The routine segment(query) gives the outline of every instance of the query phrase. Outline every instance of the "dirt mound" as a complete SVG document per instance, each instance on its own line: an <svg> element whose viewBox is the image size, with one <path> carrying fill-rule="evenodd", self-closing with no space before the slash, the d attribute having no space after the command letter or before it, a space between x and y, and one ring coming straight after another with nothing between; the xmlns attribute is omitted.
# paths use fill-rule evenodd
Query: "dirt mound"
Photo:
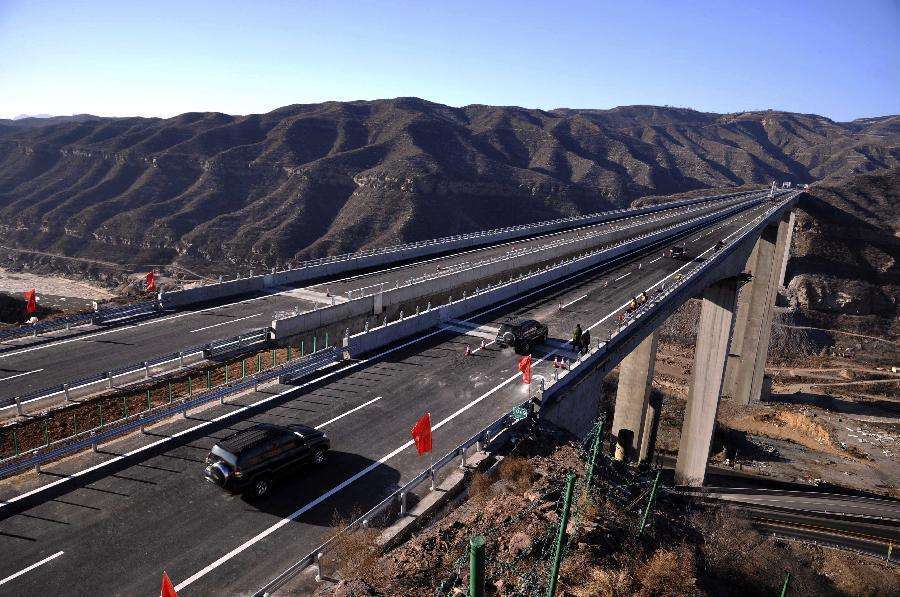
<svg viewBox="0 0 900 597"><path fill-rule="evenodd" d="M898 579L880 562L779 541L758 533L731 513L693 505L660 487L647 526L641 534L637 533L648 498L652 475L639 476L613 465L604 456L595 469L591 491L576 482L557 594L580 597L638 595L642 596L757 595L777 593L786 572L791 573L791 589L798 594L836 594L836 586L850 595L889 595L900 589ZM407 542L364 566L339 565L340 581L318 587L317 595L401 596L464 595L468 582L468 547L470 537L480 534L485 537L486 595L544 595L550 557L559 525L564 479L570 469L583 480L587 455L580 447L552 436L538 436L518 444L503 462L512 462L486 475L476 475L464 500Z"/></svg>
<svg viewBox="0 0 900 597"><path fill-rule="evenodd" d="M798 412L781 409L772 409L748 414L738 414L727 418L722 421L727 427L753 435L760 435L776 439L787 440L807 447L813 450L841 456L848 456L847 452L841 450L832 443L831 433L822 425L812 420L808 415Z"/></svg>

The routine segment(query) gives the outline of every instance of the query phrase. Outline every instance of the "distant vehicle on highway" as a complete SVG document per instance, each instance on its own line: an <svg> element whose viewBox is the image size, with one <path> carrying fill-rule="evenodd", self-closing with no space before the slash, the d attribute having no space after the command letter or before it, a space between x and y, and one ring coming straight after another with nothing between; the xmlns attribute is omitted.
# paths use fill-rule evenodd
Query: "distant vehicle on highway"
<svg viewBox="0 0 900 597"><path fill-rule="evenodd" d="M686 246L674 246L667 250L666 255L671 258L683 258L686 254Z"/></svg>
<svg viewBox="0 0 900 597"><path fill-rule="evenodd" d="M526 320L518 320L502 324L495 339L495 343L502 348L508 346L513 348L517 353L524 354L530 353L532 348L537 345L546 341L548 336L548 327L536 320L528 319Z"/></svg>
<svg viewBox="0 0 900 597"><path fill-rule="evenodd" d="M311 464L318 465L325 461L331 442L323 432L298 424L283 426L259 424L251 428L240 431L218 442L211 450L206 459L205 479L226 490L237 493L247 491L259 498L269 493L275 479L299 467Z"/></svg>

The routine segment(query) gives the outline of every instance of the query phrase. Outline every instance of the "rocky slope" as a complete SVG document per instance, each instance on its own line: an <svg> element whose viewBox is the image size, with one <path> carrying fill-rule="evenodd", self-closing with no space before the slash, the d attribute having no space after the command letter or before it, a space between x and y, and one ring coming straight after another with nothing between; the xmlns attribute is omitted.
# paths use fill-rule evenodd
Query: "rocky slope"
<svg viewBox="0 0 900 597"><path fill-rule="evenodd" d="M812 186L800 202L787 276L790 300L799 307L825 313L858 316L873 315L887 317L895 315L900 294L900 270L897 263L900 258L900 168L871 174L859 175L833 182L827 181Z"/></svg>
<svg viewBox="0 0 900 597"><path fill-rule="evenodd" d="M639 196L789 179L798 182L868 172L900 164L900 116L837 123L820 116L769 111L724 115L642 105L604 110L543 110L477 105L455 108L410 97L388 100L286 106L266 114L233 116L217 113L188 113L170 119L86 117L39 126L13 121L0 122L0 232L4 245L137 266L174 263L214 271L276 262L621 206Z"/></svg>

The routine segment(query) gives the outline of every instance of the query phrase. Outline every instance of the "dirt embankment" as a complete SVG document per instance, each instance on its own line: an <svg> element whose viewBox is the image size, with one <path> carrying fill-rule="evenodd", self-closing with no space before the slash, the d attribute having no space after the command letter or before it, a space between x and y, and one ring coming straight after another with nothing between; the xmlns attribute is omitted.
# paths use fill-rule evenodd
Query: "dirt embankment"
<svg viewBox="0 0 900 597"><path fill-rule="evenodd" d="M877 560L773 539L760 534L733 516L714 509L692 507L664 490L659 491L647 528L638 535L641 516L648 497L649 478L627 476L603 461L595 472L592 492L577 483L573 511L567 529L569 538L560 570L557 594L576 597L615 596L776 595L787 571L791 574L791 593L810 595L891 595L900 590L900 583L892 568ZM543 594L554 539L558 530L565 474L571 470L584 479L586 455L575 445L546 434L519 444L493 473L474 476L462 501L439 520L396 549L382 555L371 547L375 529L340 539L336 558L328 562L325 569L333 581L319 587L316 595L401 596L463 595L468 583L467 546L470 538L480 533L486 537L486 591L488 595Z"/></svg>

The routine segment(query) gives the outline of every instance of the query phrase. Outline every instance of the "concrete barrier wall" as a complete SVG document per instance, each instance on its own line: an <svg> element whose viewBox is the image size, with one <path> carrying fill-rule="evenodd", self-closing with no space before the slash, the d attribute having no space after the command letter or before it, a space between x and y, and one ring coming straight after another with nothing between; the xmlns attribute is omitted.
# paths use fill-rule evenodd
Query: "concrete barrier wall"
<svg viewBox="0 0 900 597"><path fill-rule="evenodd" d="M408 337L416 335L436 326L441 320L440 309L433 309L424 313L397 321L351 336L346 343L352 359L362 354L374 351Z"/></svg>
<svg viewBox="0 0 900 597"><path fill-rule="evenodd" d="M649 231L668 225L683 216L675 214L655 221L631 226L552 247L520 255L512 259L503 259L422 282L418 282L383 291L382 306L386 308L420 299L426 296L451 292L457 288L469 286L479 281L495 278L510 270L512 263L518 269L532 266L569 257L575 254L593 250L599 245L616 242L635 235L645 234ZM632 245L628 245L615 254L616 247L608 258L629 249ZM703 212L694 216L699 217Z"/></svg>
<svg viewBox="0 0 900 597"><path fill-rule="evenodd" d="M603 251L599 251L583 257L571 259L560 265L502 285L440 307L373 330L352 336L348 344L352 356L374 350L426 330L442 321L459 318L482 309L522 295L546 284L577 273L598 264L672 236L692 227L703 225L715 219L726 217L749 206L743 204L712 214L708 214L696 221L683 223L667 230L655 232Z"/></svg>
<svg viewBox="0 0 900 597"><path fill-rule="evenodd" d="M273 340L280 341L296 335L341 321L365 315L371 314L374 306L374 297L370 296L359 299L322 308L272 322Z"/></svg>
<svg viewBox="0 0 900 597"><path fill-rule="evenodd" d="M673 291L660 302L654 305L638 319L630 323L601 346L592 350L569 371L563 372L559 379L544 389L540 411L540 416L578 435L590 428L588 421L593 421L596 415L594 401L601 398L603 377L610 371L685 302L716 281L740 273L755 242L764 227L779 219L784 211L791 208L797 200L791 200L746 230L737 238L731 240L729 250L712 256L695 270Z"/></svg>
<svg viewBox="0 0 900 597"><path fill-rule="evenodd" d="M178 291L160 293L160 301L163 308L174 308L194 304L261 291L265 288L264 284L265 276L254 276L247 278Z"/></svg>
<svg viewBox="0 0 900 597"><path fill-rule="evenodd" d="M277 286L295 284L363 269L367 269L456 250L596 224L611 220L657 212L716 199L723 200L761 191L746 191L735 193L672 202L630 210L617 210L567 219L557 220L530 225L415 243L373 254L350 254L324 260L313 260L298 268L178 291L162 293L161 300L163 308L174 308L257 292Z"/></svg>

